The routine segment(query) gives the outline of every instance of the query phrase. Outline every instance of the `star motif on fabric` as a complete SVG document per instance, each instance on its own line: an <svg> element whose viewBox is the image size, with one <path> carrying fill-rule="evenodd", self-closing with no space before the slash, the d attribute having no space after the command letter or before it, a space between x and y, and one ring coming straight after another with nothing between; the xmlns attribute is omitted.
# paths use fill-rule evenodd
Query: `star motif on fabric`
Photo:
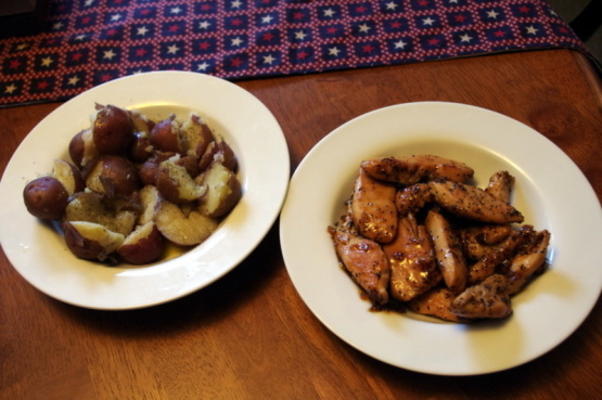
<svg viewBox="0 0 602 400"><path fill-rule="evenodd" d="M14 84L9 84L11 85L6 86L4 92L8 94L12 94L17 88Z"/></svg>
<svg viewBox="0 0 602 400"><path fill-rule="evenodd" d="M271 65L275 60L275 58L271 55L266 55L268 56L264 56L263 59L264 64L269 64Z"/></svg>
<svg viewBox="0 0 602 400"><path fill-rule="evenodd" d="M146 26L142 26L137 29L137 35L144 36L145 36L148 31L148 28Z"/></svg>
<svg viewBox="0 0 602 400"><path fill-rule="evenodd" d="M400 40L394 43L394 47L397 49L404 49L407 44L407 43L402 40Z"/></svg>
<svg viewBox="0 0 602 400"><path fill-rule="evenodd" d="M41 61L41 65L45 67L49 67L54 61L51 57L44 57Z"/></svg>
<svg viewBox="0 0 602 400"><path fill-rule="evenodd" d="M168 54L176 54L178 53L180 49L176 44L171 44L173 45L168 46L167 51Z"/></svg>
<svg viewBox="0 0 602 400"><path fill-rule="evenodd" d="M331 8L330 8L323 10L323 16L326 17L330 17L334 16L335 12L336 11Z"/></svg>
<svg viewBox="0 0 602 400"><path fill-rule="evenodd" d="M171 14L176 14L176 15L182 12L182 9L181 8L176 6L176 7L171 8L170 11Z"/></svg>
<svg viewBox="0 0 602 400"><path fill-rule="evenodd" d="M532 35L536 35L538 31L538 29L532 25L526 27L526 33Z"/></svg>
<svg viewBox="0 0 602 400"><path fill-rule="evenodd" d="M299 40L304 40L307 35L307 34L302 31L298 31L293 34L295 34L295 38Z"/></svg>
<svg viewBox="0 0 602 400"><path fill-rule="evenodd" d="M104 51L103 56L104 59L112 60L116 55L113 51L114 50L108 49L110 50Z"/></svg>
<svg viewBox="0 0 602 400"><path fill-rule="evenodd" d="M366 33L370 31L371 27L364 23L360 25L359 24L358 28L361 33Z"/></svg>
<svg viewBox="0 0 602 400"><path fill-rule="evenodd" d="M84 6L87 7L91 6L94 2L94 0L85 0Z"/></svg>
<svg viewBox="0 0 602 400"><path fill-rule="evenodd" d="M390 3L386 3L386 9L391 10L395 10L398 6L399 5L394 2L388 2Z"/></svg>
<svg viewBox="0 0 602 400"><path fill-rule="evenodd" d="M71 86L74 86L79 82L80 78L75 75L71 77L68 80L67 84Z"/></svg>
<svg viewBox="0 0 602 400"><path fill-rule="evenodd" d="M497 16L500 14L493 10L489 10L491 11L487 11L487 14L488 18L495 19L497 19Z"/></svg>
<svg viewBox="0 0 602 400"><path fill-rule="evenodd" d="M197 70L202 71L206 71L209 66L210 65L206 62L204 62L197 65Z"/></svg>
<svg viewBox="0 0 602 400"><path fill-rule="evenodd" d="M242 2L238 0L235 0L231 2L231 8L240 8L242 4Z"/></svg>
<svg viewBox="0 0 602 400"><path fill-rule="evenodd" d="M458 0L449 0L449 4L458 4Z"/></svg>
<svg viewBox="0 0 602 400"><path fill-rule="evenodd" d="M468 43L473 39L470 35L466 34L464 34L460 36L460 41L464 43Z"/></svg>
<svg viewBox="0 0 602 400"><path fill-rule="evenodd" d="M52 27L52 29L57 30L61 29L63 27L63 23L59 21L59 22L54 23Z"/></svg>
<svg viewBox="0 0 602 400"><path fill-rule="evenodd" d="M232 39L231 40L231 45L237 47L241 45L243 41L240 37L236 37Z"/></svg>
<svg viewBox="0 0 602 400"><path fill-rule="evenodd" d="M263 16L262 19L262 23L268 24L272 22L273 18L272 16L268 15L267 16Z"/></svg>
<svg viewBox="0 0 602 400"><path fill-rule="evenodd" d="M24 50L28 48L30 46L26 43L21 43L16 46L17 51L18 50Z"/></svg>
<svg viewBox="0 0 602 400"><path fill-rule="evenodd" d="M84 40L88 37L87 36L86 34L78 34L80 35L76 35L74 39L80 41Z"/></svg>
<svg viewBox="0 0 602 400"><path fill-rule="evenodd" d="M199 29L208 29L210 26L211 25L209 21L200 21L198 25Z"/></svg>
<svg viewBox="0 0 602 400"><path fill-rule="evenodd" d="M121 15L119 14L113 14L112 16L111 14L110 20L114 22L117 21L119 21L121 19Z"/></svg>
<svg viewBox="0 0 602 400"><path fill-rule="evenodd" d="M340 51L337 47L332 47L328 49L328 54L337 57L339 55Z"/></svg>
<svg viewBox="0 0 602 400"><path fill-rule="evenodd" d="M427 17L422 20L423 25L428 26L432 26L435 21L431 17Z"/></svg>

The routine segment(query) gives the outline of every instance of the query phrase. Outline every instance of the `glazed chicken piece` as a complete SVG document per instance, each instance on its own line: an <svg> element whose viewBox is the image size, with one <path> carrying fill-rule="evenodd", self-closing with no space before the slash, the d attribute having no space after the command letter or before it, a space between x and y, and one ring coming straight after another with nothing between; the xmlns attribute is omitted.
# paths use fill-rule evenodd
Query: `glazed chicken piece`
<svg viewBox="0 0 602 400"><path fill-rule="evenodd" d="M388 243L392 241L395 236L398 222L397 211L395 205L395 197L396 189L392 186L381 183L373 179L361 168L358 177L356 181L351 204L351 214L353 222L362 236L376 241L380 243Z"/></svg>
<svg viewBox="0 0 602 400"><path fill-rule="evenodd" d="M390 276L390 268L386 257L382 249L378 243L349 232L343 223L336 228L329 227L329 231L334 243L336 252L343 265L353 279L366 293L373 304L380 305L384 305L389 301L388 288Z"/></svg>
<svg viewBox="0 0 602 400"><path fill-rule="evenodd" d="M473 176L474 171L464 163L433 155L413 155L403 159L392 157L363 161L361 166L369 175L375 179L409 185L417 183L422 180L443 179L459 182L465 182Z"/></svg>
<svg viewBox="0 0 602 400"><path fill-rule="evenodd" d="M457 322L461 322L462 318L455 314L451 311L453 301L455 298L455 294L446 288L435 288L412 300L409 304L409 309L419 314L433 316L448 321Z"/></svg>
<svg viewBox="0 0 602 400"><path fill-rule="evenodd" d="M427 215L425 223L426 228L433 242L434 246L437 263L441 272L446 285L452 292L458 293L465 289L467 278L467 269L464 257L459 242L448 221L439 213L431 209Z"/></svg>
<svg viewBox="0 0 602 400"><path fill-rule="evenodd" d="M491 176L487 187L485 191L490 194L494 197L506 203L510 203L511 194L515 179L512 175L506 171L498 171Z"/></svg>
<svg viewBox="0 0 602 400"><path fill-rule="evenodd" d="M495 249L484 256L477 262L469 267L468 278L468 282L472 284L478 282L482 281L495 272L497 266L503 262L510 259L516 251L521 243L533 232L532 227L528 225L526 225L517 230L512 232L507 239L503 241L500 245L495 247Z"/></svg>
<svg viewBox="0 0 602 400"><path fill-rule="evenodd" d="M433 181L428 183L434 196L435 202L448 211L454 214L471 219L483 222L496 223L501 224L513 222L522 222L523 218L522 214L512 206L502 201L497 199L480 188L450 181Z"/></svg>
<svg viewBox="0 0 602 400"><path fill-rule="evenodd" d="M391 296L401 301L408 301L425 292L437 284L441 280L441 275L436 264L433 250L430 238L424 226L419 226L413 214L409 214L400 220L395 240L383 247L391 270L390 289Z"/></svg>
<svg viewBox="0 0 602 400"><path fill-rule="evenodd" d="M508 316L512 313L510 298L507 292L508 281L503 275L495 274L489 277L479 284L468 288L453 300L451 310L458 317L470 319L493 318L504 318Z"/></svg>
<svg viewBox="0 0 602 400"><path fill-rule="evenodd" d="M550 239L550 233L546 230L536 233L533 243L525 249L520 251L513 259L507 275L509 283L508 293L512 295L520 291L535 273L540 271L545 262L546 254Z"/></svg>
<svg viewBox="0 0 602 400"><path fill-rule="evenodd" d="M497 247L496 245L500 243L508 237L512 232L512 227L508 224L502 225L485 225L463 229L460 234L465 254L469 259L478 260L486 255L495 251Z"/></svg>
<svg viewBox="0 0 602 400"><path fill-rule="evenodd" d="M395 202L399 217L402 217L411 212L416 213L426 205L434 200L434 197L428 184L422 183L418 183L404 188L404 189L398 191L395 198Z"/></svg>

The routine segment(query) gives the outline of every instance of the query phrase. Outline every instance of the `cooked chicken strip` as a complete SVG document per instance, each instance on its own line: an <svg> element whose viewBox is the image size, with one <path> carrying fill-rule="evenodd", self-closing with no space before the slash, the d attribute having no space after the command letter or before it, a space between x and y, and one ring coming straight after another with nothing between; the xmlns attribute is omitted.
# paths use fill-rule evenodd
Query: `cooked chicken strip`
<svg viewBox="0 0 602 400"><path fill-rule="evenodd" d="M400 220L396 238L393 242L382 247L389 262L391 272L390 289L391 296L401 301L408 301L430 289L440 281L441 275L437 267L430 238L424 226L418 226L413 214L409 214Z"/></svg>
<svg viewBox="0 0 602 400"><path fill-rule="evenodd" d="M501 263L511 258L518 248L521 243L532 231L532 227L527 225L520 229L511 233L507 239L502 242L499 246L496 246L494 251L488 253L477 262L469 267L468 272L468 282L471 284L482 281L495 272L495 268Z"/></svg>
<svg viewBox="0 0 602 400"><path fill-rule="evenodd" d="M511 194L515 179L512 175L506 171L498 171L491 176L487 187L485 191L490 194L494 197L509 204L510 200Z"/></svg>
<svg viewBox="0 0 602 400"><path fill-rule="evenodd" d="M437 288L427 292L411 301L409 304L409 309L419 314L433 316L447 321L460 322L463 320L451 311L452 303L456 295L446 288Z"/></svg>
<svg viewBox="0 0 602 400"><path fill-rule="evenodd" d="M465 289L467 277L467 269L464 257L459 242L448 221L439 213L431 209L427 215L425 223L426 228L432 239L434 246L437 263L441 272L446 285L452 292L457 293Z"/></svg>
<svg viewBox="0 0 602 400"><path fill-rule="evenodd" d="M485 225L463 229L460 233L465 254L469 259L478 260L486 255L495 251L497 245L509 236L512 232L512 227L508 224L502 225Z"/></svg>
<svg viewBox="0 0 602 400"><path fill-rule="evenodd" d="M512 206L496 198L479 188L459 183L447 181L433 181L428 183L433 193L436 203L450 212L460 216L484 222L497 223L522 222L523 218L522 214Z"/></svg>
<svg viewBox="0 0 602 400"><path fill-rule="evenodd" d="M408 185L417 183L422 180L440 179L442 178L458 182L465 182L473 176L474 171L464 163L433 155L413 155L403 159L388 157L380 159L363 161L360 166L372 177L376 179Z"/></svg>
<svg viewBox="0 0 602 400"><path fill-rule="evenodd" d="M550 241L550 233L546 230L536 233L535 244L514 257L510 266L508 274L509 286L508 291L511 296L520 291L535 273L539 271L544 264L546 256L546 252Z"/></svg>
<svg viewBox="0 0 602 400"><path fill-rule="evenodd" d="M337 255L352 278L367 294L370 300L375 304L382 305L388 303L389 297L387 290L389 284L390 270L387 259L379 244L371 240L350 233L340 227L336 229L332 228L329 229L334 243Z"/></svg>
<svg viewBox="0 0 602 400"><path fill-rule="evenodd" d="M354 224L363 236L381 243L388 243L392 241L395 236L398 221L397 212L395 205L395 197L396 189L392 186L381 183L373 179L361 168L356 182L351 205L351 213Z"/></svg>
<svg viewBox="0 0 602 400"><path fill-rule="evenodd" d="M502 275L495 273L479 284L468 288L453 300L451 309L453 313L459 317L471 319L490 318L504 318L508 316L512 313L510 298L507 292L508 280Z"/></svg>
<svg viewBox="0 0 602 400"><path fill-rule="evenodd" d="M425 206L425 204L433 201L434 197L428 184L423 183L419 183L407 187L397 192L395 202L399 216L402 217L411 212L416 213Z"/></svg>

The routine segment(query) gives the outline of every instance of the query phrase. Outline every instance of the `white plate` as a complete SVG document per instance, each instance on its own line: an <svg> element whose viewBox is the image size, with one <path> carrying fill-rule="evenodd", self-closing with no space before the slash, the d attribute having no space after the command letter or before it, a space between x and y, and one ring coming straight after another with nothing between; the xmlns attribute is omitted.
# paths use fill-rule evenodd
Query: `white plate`
<svg viewBox="0 0 602 400"><path fill-rule="evenodd" d="M231 83L211 76L187 72L168 71L134 75L112 81L85 92L62 105L46 117L33 129L19 146L5 170L0 187L1 206L0 212L0 238L4 251L17 271L36 288L55 298L74 305L99 309L129 309L154 305L178 298L208 285L238 265L261 241L277 217L286 193L290 169L288 149L279 124L269 110L250 93ZM50 227L39 222L27 212L22 199L22 190L29 180L50 173L54 158L68 158L67 147L74 133L89 126L95 102L142 110L154 119L175 112L180 121L192 110L204 116L211 128L232 146L240 162L240 178L244 193L240 202L208 240L177 258L142 267L109 267L75 258L66 247L62 238Z"/></svg>
<svg viewBox="0 0 602 400"><path fill-rule="evenodd" d="M537 357L559 344L581 324L597 300L602 286L602 268L598 268L602 255L602 214L600 205L590 185L577 167L560 149L534 130L510 118L488 110L460 104L436 102L424 102L397 105L377 110L355 118L336 129L319 142L304 159L292 177L280 222L280 235L283 253L288 272L300 296L321 322L348 344L377 359L399 367L427 373L447 375L469 375L493 372L519 365ZM409 313L369 312L370 304L361 298L355 285L339 266L327 229L343 212L343 203L350 193L361 160L387 155L407 155L418 153L430 153L464 161L475 169L477 183L483 184L495 170L508 169L516 178L514 203L524 214L527 222L539 229L548 229L553 235L548 257L550 269L513 300L514 313L507 321L464 325L438 322Z"/></svg>

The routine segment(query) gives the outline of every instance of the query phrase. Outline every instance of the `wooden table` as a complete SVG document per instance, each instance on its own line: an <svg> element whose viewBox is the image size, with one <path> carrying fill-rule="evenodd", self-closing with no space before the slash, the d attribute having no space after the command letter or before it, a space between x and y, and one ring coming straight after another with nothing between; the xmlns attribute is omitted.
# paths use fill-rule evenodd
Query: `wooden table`
<svg viewBox="0 0 602 400"><path fill-rule="evenodd" d="M602 398L602 302L598 303L583 325L564 343L537 360L511 370L484 376L458 378L423 375L383 364L351 348L322 326L300 299L289 280L279 248L276 224L258 248L235 270L211 286L185 298L158 307L126 312L105 312L70 307L41 294L20 277L1 252L0 263L0 398L13 399L201 399L319 399L427 399L499 398L503 399ZM448 61L239 82L268 106L279 121L288 139L293 169L320 138L345 121L373 109L397 103L426 100L440 100L467 103L495 110L532 126L562 148L584 172L600 198L602 194L602 102L600 81L586 59L577 53L561 50L514 53ZM36 123L57 107L57 103L0 110L3 144L0 148L0 167L2 172L18 144Z"/></svg>

